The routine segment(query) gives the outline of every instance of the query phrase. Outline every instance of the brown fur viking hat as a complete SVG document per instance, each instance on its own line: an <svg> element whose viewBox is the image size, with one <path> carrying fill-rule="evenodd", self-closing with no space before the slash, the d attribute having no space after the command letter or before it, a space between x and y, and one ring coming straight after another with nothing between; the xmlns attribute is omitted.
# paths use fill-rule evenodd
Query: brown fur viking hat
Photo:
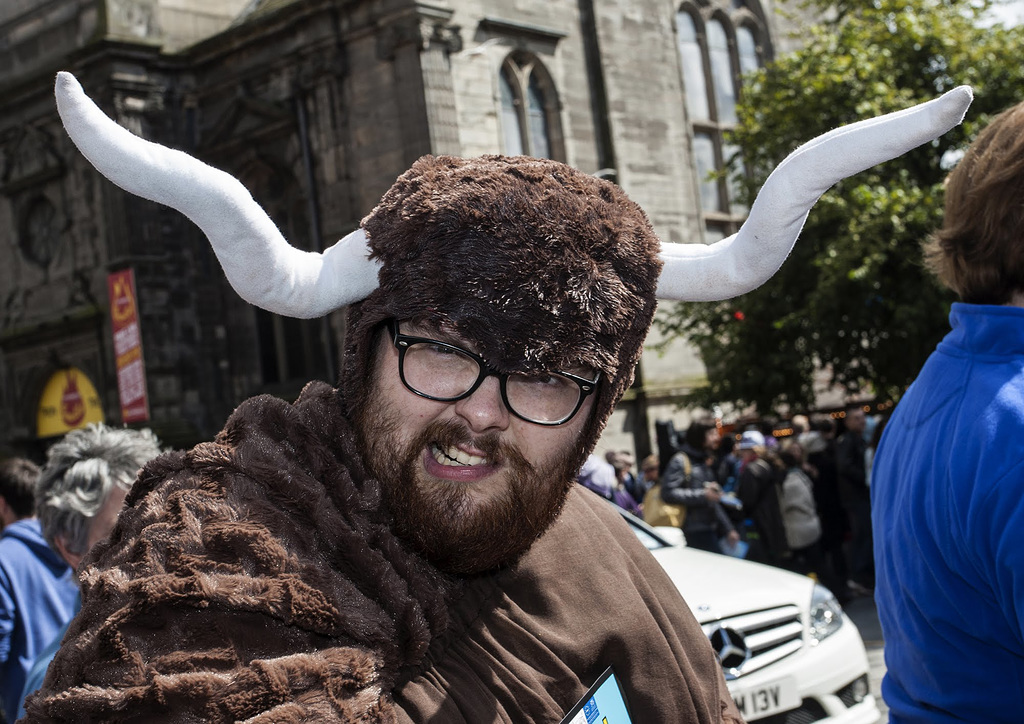
<svg viewBox="0 0 1024 724"><path fill-rule="evenodd" d="M959 87L932 101L830 131L794 150L767 179L738 234L710 245L658 243L642 211L616 187L554 162L534 159L487 157L476 161L424 158L398 180L363 226L320 255L292 248L238 180L180 152L140 139L107 118L84 93L72 74L61 72L56 81L57 107L70 137L98 171L131 193L172 206L188 216L207 234L232 286L246 300L272 312L295 317L315 317L366 299L351 315L354 329L345 365L348 374L365 366L367 333L382 318L430 311L447 317L467 338L488 343L481 351L497 367L512 370L550 368L583 361L598 367L607 377L584 443L589 450L630 379L657 298L696 301L727 299L752 290L772 276L788 255L814 202L833 183L932 140L961 122L972 97L969 87ZM346 374L347 385L363 378Z"/></svg>

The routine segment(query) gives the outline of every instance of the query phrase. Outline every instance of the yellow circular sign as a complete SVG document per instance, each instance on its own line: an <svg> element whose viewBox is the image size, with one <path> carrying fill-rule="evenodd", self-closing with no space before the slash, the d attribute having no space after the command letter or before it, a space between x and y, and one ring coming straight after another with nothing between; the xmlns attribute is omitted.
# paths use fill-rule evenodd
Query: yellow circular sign
<svg viewBox="0 0 1024 724"><path fill-rule="evenodd" d="M94 386L86 375L77 368L65 368L54 373L44 387L40 400L37 413L37 435L41 438L63 434L71 430L81 428L91 423L104 421L101 401Z"/></svg>

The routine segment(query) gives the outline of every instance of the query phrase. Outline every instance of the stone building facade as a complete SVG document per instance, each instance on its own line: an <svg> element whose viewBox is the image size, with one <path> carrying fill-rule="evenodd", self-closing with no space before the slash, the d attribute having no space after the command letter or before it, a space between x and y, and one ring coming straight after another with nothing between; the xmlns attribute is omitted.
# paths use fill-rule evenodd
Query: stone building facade
<svg viewBox="0 0 1024 724"><path fill-rule="evenodd" d="M211 438L238 401L261 392L293 398L307 379L336 380L337 356L344 333L344 313L309 321L288 320L253 308L234 296L202 234L180 214L121 192L95 173L62 131L51 93L56 70L71 69L102 108L136 134L188 152L239 177L295 246L318 251L355 228L395 178L422 154L524 153L551 157L618 182L645 210L665 241L705 243L734 232L746 211L730 199L729 181L707 179L731 151L723 145L741 72L764 63L787 41L774 7L755 0L204 0L4 0L0 19L0 451L40 455L50 439L41 428L43 414L78 412L91 399L90 413L120 425L119 366L126 354L113 341L108 275L130 269L134 276L148 417L144 423L175 447ZM666 353L645 355L636 384L613 418L601 447L649 452L654 419L681 416L674 400L702 376L699 359L677 344ZM89 395L65 382L56 399L45 394L71 370L92 384Z"/></svg>

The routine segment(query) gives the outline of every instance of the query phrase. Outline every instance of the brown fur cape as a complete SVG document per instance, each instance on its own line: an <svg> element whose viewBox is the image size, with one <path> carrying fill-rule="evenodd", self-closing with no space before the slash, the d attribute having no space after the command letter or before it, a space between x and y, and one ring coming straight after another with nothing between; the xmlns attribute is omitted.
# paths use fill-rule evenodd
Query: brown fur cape
<svg viewBox="0 0 1024 724"><path fill-rule="evenodd" d="M110 539L94 548L82 568L82 611L74 620L41 690L27 701L28 722L234 722L393 722L396 718L388 694L397 682L418 670L430 644L447 627L449 606L458 586L404 548L391 531L381 505L379 485L362 468L352 432L339 408L336 391L321 383L309 384L295 406L265 395L241 404L215 442L158 458L142 470Z"/></svg>
<svg viewBox="0 0 1024 724"><path fill-rule="evenodd" d="M713 650L672 582L607 502L575 485L564 512L515 567L455 582L409 553L391 533L376 483L363 472L335 390L314 382L293 406L266 395L241 404L216 442L159 458L143 468L110 539L92 549L82 569L82 606L48 672L43 688L27 700L27 722L299 722L488 724L492 722L558 722L606 666L615 666L638 722L740 723Z"/></svg>

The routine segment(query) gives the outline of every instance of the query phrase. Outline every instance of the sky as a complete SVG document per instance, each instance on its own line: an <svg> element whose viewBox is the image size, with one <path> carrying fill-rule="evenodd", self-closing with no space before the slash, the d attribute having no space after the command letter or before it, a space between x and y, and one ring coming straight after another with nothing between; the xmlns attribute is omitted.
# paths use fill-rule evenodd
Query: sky
<svg viewBox="0 0 1024 724"><path fill-rule="evenodd" d="M995 5L993 9L993 13L997 19L1002 21L1006 25L1013 25L1024 24L1024 0L1010 0L1007 2L1001 2Z"/></svg>

